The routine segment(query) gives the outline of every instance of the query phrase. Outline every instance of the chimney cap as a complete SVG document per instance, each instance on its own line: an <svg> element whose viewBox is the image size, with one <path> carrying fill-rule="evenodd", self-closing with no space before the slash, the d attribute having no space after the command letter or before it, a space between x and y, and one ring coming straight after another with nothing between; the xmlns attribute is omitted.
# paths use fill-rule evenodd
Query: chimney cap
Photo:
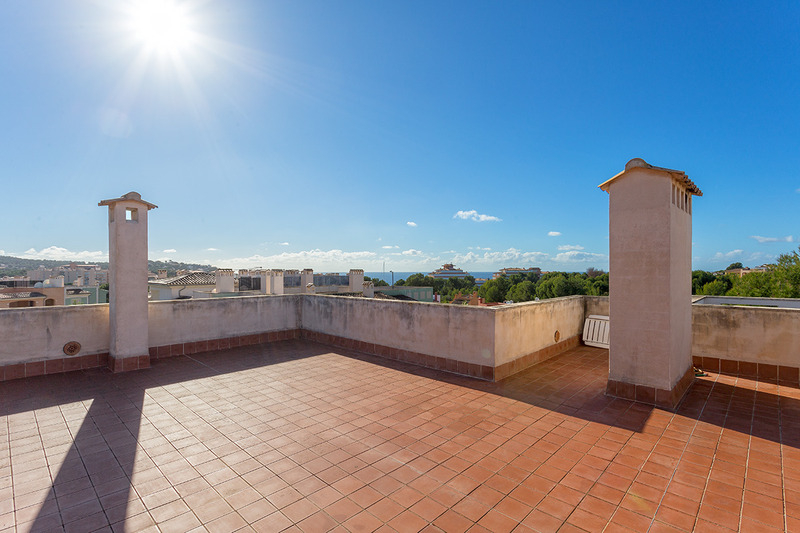
<svg viewBox="0 0 800 533"><path fill-rule="evenodd" d="M610 184L620 178L630 171L635 169L640 168L662 172L669 175L674 179L682 183L691 194L698 196L703 196L702 191L695 185L693 181L689 179L685 172L677 170L654 166L648 163L641 158L633 158L626 163L624 170L598 186L602 191L609 192Z"/></svg>
<svg viewBox="0 0 800 533"><path fill-rule="evenodd" d="M100 206L109 206L119 202L127 201L131 201L135 202L140 203L146 206L148 210L153 209L158 207L158 206L149 202L142 200L141 195L137 192L131 191L118 198L103 200L97 204Z"/></svg>

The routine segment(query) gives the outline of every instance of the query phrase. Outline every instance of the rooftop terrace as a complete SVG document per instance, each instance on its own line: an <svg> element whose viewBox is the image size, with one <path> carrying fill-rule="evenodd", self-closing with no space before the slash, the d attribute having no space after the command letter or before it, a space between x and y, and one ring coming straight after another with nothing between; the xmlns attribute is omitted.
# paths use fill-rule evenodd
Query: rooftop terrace
<svg viewBox="0 0 800 533"><path fill-rule="evenodd" d="M482 381L300 339L153 360L151 369L119 374L100 368L0 382L0 531L284 531L603 531L759 531L800 530L800 389L780 382L714 374L696 379L675 412L607 396L608 351L579 346L497 382Z"/></svg>

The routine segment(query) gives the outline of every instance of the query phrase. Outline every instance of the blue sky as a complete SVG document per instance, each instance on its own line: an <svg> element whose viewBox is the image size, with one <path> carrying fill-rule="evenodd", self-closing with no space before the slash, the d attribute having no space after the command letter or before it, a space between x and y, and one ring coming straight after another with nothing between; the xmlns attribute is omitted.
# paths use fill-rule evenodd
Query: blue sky
<svg viewBox="0 0 800 533"><path fill-rule="evenodd" d="M234 267L345 269L428 271L448 261L475 272L522 265L571 271L608 267L608 197L596 186L620 171L631 157L685 171L705 193L694 202L693 268L719 269L736 260L755 267L799 246L800 227L800 5L796 2L411 2L351 2L185 1L152 20L140 1L0 2L0 178L3 188L0 253L25 257L104 260L108 251L106 212L96 202L134 190L160 207L149 214L150 259L173 259Z"/></svg>

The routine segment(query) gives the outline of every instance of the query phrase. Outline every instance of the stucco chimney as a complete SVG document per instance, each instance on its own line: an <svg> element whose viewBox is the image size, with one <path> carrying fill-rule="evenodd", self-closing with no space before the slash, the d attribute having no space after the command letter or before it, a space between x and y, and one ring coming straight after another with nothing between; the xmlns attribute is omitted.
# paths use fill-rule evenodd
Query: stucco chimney
<svg viewBox="0 0 800 533"><path fill-rule="evenodd" d="M691 287L692 197L703 195L699 188L681 171L653 166L636 157L627 163L623 171L599 186L609 194L610 312L610 338L608 394L670 408L675 407L693 380L691 313Z"/></svg>
<svg viewBox="0 0 800 533"><path fill-rule="evenodd" d="M141 199L141 194L130 192L121 197L101 201L98 206L108 206L109 218L109 323L110 331L109 368L114 372L133 370L149 367L148 302L148 265L147 224L148 210L158 207Z"/></svg>
<svg viewBox="0 0 800 533"><path fill-rule="evenodd" d="M234 273L232 269L217 269L215 273L215 293L230 293L234 292Z"/></svg>

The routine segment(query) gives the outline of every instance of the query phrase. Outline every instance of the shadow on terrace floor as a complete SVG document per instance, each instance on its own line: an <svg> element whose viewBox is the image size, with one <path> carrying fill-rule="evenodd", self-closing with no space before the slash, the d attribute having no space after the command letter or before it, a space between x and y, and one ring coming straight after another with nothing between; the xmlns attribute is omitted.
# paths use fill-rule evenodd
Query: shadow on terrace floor
<svg viewBox="0 0 800 533"><path fill-rule="evenodd" d="M122 523L126 529L170 524L176 529L188 529L210 522L205 504L195 507L186 503L180 487L195 482L198 472L206 483L231 483L261 464L285 478L300 464L324 481L325 473L340 466L330 459L343 450L353 459L373 452L383 454L374 464L402 457L405 445L412 452L477 440L507 439L500 426L526 419L547 428L550 447L565 435L595 425L599 435L612 427L622 431L614 438L629 439L625 431L660 437L697 423L717 427L717 434L727 432L798 448L799 407L797 391L727 376L714 376L696 381L675 414L685 419L672 429L673 414L631 402L604 397L608 351L581 346L499 383L482 382L304 341L290 341L156 361L150 370L119 375L97 370L0 383L0 416L7 417L9 464L13 464L14 522L32 530L89 530ZM326 468L317 474L311 465L320 459ZM674 443L688 450L688 440ZM569 416L586 423L569 423Z"/></svg>

